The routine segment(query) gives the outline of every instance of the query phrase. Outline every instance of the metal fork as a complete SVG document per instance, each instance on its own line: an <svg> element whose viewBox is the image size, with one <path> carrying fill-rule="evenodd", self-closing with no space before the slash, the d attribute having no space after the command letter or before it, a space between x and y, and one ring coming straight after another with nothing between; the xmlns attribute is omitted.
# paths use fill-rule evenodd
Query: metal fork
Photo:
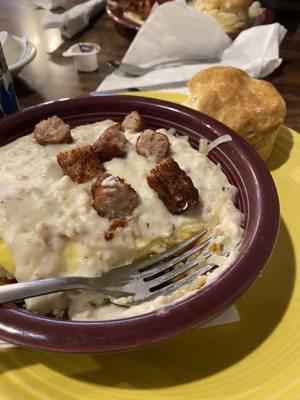
<svg viewBox="0 0 300 400"><path fill-rule="evenodd" d="M114 60L106 61L107 64L111 67L117 70L121 71L127 75L138 77L146 74L149 72L162 66L176 66L184 64L194 64L199 63L202 61L198 59L192 59L190 60L178 60L168 61L160 63L155 64L149 67L140 67L136 65L128 63L124 63L119 61Z"/></svg>
<svg viewBox="0 0 300 400"><path fill-rule="evenodd" d="M199 256L195 253L201 252L208 247L212 240L216 236L211 236L201 243L193 247L188 248L206 233L208 229L203 229L192 237L165 251L157 255L150 257L142 262L136 262L129 265L113 269L96 278L82 277L73 277L51 278L27 282L16 283L0 286L0 304L19 301L27 298L34 297L51 293L69 290L93 290L101 292L114 303L126 306L135 305L152 299L160 295L166 295L181 288L186 285L193 283L196 278L217 267L213 264L209 264L199 267ZM208 259L212 253L208 251L200 255L205 259ZM131 296L130 302L120 302L120 298ZM194 268L194 270L185 277L183 274Z"/></svg>

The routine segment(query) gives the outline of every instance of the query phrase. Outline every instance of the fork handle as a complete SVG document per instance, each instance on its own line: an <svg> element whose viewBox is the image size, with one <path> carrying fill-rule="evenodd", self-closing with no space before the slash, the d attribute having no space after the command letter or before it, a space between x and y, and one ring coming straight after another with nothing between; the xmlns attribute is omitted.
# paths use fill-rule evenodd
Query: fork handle
<svg viewBox="0 0 300 400"><path fill-rule="evenodd" d="M19 301L25 299L38 296L62 291L69 290L90 289L95 290L95 287L91 288L91 287L84 278L78 277L69 277L65 278L49 278L35 281L16 283L0 286L0 304Z"/></svg>

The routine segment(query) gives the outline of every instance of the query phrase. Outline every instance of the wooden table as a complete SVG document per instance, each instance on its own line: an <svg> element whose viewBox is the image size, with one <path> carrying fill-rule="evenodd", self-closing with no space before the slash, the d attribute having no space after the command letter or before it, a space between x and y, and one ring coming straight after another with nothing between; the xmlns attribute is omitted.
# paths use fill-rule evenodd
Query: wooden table
<svg viewBox="0 0 300 400"><path fill-rule="evenodd" d="M41 26L41 19L46 15L47 11L35 8L30 0L0 0L0 24L1 30L6 30L15 35L25 35L37 46L37 55L33 62L25 68L15 81L15 85L20 104L22 108L42 102L67 97L86 96L98 86L101 81L111 71L102 63L106 60L121 59L134 36L132 32L118 26L103 12L93 19L88 28L70 40L66 38L63 43L58 29L44 31ZM276 19L287 28L288 32L280 48L280 55L283 59L282 65L268 78L276 87L286 100L288 109L286 124L300 132L300 13L284 11L276 12ZM79 41L92 41L100 44L102 49L99 59L101 67L98 71L90 73L78 73L75 69L72 58L63 58L62 52L74 43ZM68 7L82 1L67 1Z"/></svg>

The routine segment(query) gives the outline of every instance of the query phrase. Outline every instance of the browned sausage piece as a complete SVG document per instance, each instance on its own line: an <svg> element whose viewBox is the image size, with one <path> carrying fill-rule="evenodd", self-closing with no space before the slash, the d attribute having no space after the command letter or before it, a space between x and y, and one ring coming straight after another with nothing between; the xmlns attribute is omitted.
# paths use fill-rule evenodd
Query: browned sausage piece
<svg viewBox="0 0 300 400"><path fill-rule="evenodd" d="M70 126L61 119L55 115L47 119L41 121L35 125L34 136L37 142L42 145L55 144L68 143L72 143L72 138L70 130Z"/></svg>
<svg viewBox="0 0 300 400"><path fill-rule="evenodd" d="M0 286L3 285L12 284L17 282L14 278L8 279L10 278L0 277Z"/></svg>
<svg viewBox="0 0 300 400"><path fill-rule="evenodd" d="M145 129L146 128L146 124L143 118L137 111L133 111L125 117L122 123L124 130L128 130L130 129L133 133L135 132L139 132Z"/></svg>
<svg viewBox="0 0 300 400"><path fill-rule="evenodd" d="M93 206L99 215L102 217L110 219L119 219L128 216L137 205L138 203L138 195L132 187L121 178L112 176L107 173L103 173L92 186L93 202Z"/></svg>
<svg viewBox="0 0 300 400"><path fill-rule="evenodd" d="M165 205L172 214L179 214L198 205L199 201L199 195L197 189L195 188L191 179L179 166L172 156L157 163L156 167L152 169L147 177L148 185L154 190Z"/></svg>
<svg viewBox="0 0 300 400"><path fill-rule="evenodd" d="M126 227L128 221L123 219L117 219L113 220L107 232L105 232L104 236L106 241L109 241L113 239L118 229Z"/></svg>
<svg viewBox="0 0 300 400"><path fill-rule="evenodd" d="M98 153L99 157L102 162L108 161L116 157L124 157L127 153L127 144L128 142L126 137L123 132L124 131L122 125L116 124L106 129L92 146L94 151Z"/></svg>
<svg viewBox="0 0 300 400"><path fill-rule="evenodd" d="M88 181L94 178L101 173L104 169L100 160L97 153L93 152L92 147L88 145L87 146L79 147L75 148L68 152L62 152L57 155L57 160L59 164L64 171L71 179L77 183L83 183Z"/></svg>
<svg viewBox="0 0 300 400"><path fill-rule="evenodd" d="M169 141L166 135L162 133L156 132L150 129L146 129L145 131L140 134L137 140L136 145L137 153L147 158L153 156L157 161L161 160L167 156L169 152Z"/></svg>

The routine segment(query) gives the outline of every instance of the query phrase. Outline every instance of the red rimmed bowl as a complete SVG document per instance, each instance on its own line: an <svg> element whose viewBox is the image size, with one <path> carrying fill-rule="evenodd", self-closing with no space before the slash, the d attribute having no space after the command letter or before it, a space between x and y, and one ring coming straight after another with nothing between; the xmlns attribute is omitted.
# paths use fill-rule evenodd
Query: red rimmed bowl
<svg viewBox="0 0 300 400"><path fill-rule="evenodd" d="M143 26L131 20L130 20L124 16L124 10L121 8L123 7L113 6L107 3L106 6L106 12L110 18L112 18L115 22L115 23L133 31L137 31ZM275 16L272 10L267 8L253 23L249 28L253 26L264 25L273 23L275 20ZM227 33L233 40L244 30L240 30L240 31L232 33ZM157 0L156 2L159 4L163 4L164 2L171 1L169 0Z"/></svg>
<svg viewBox="0 0 300 400"><path fill-rule="evenodd" d="M95 122L109 118L120 122L125 114L137 109L152 128L175 128L178 133L188 136L192 145L197 148L199 137L205 137L210 141L226 133L232 136L232 140L212 150L209 157L215 162L219 162L229 179L239 190L237 207L245 214L245 234L238 259L225 271L220 275L217 281L207 286L192 296L168 307L164 313L158 311L126 319L100 322L74 322L54 319L33 314L23 310L0 306L0 337L8 341L25 346L55 351L90 353L124 350L146 345L162 340L202 324L213 318L231 305L246 290L262 271L271 254L275 244L279 225L279 206L276 188L269 172L255 151L242 139L227 127L207 115L173 103L145 98L129 96L104 96L63 100L35 106L14 114L0 121L0 146L18 137L31 133L35 124L50 115L57 114L72 126Z"/></svg>

